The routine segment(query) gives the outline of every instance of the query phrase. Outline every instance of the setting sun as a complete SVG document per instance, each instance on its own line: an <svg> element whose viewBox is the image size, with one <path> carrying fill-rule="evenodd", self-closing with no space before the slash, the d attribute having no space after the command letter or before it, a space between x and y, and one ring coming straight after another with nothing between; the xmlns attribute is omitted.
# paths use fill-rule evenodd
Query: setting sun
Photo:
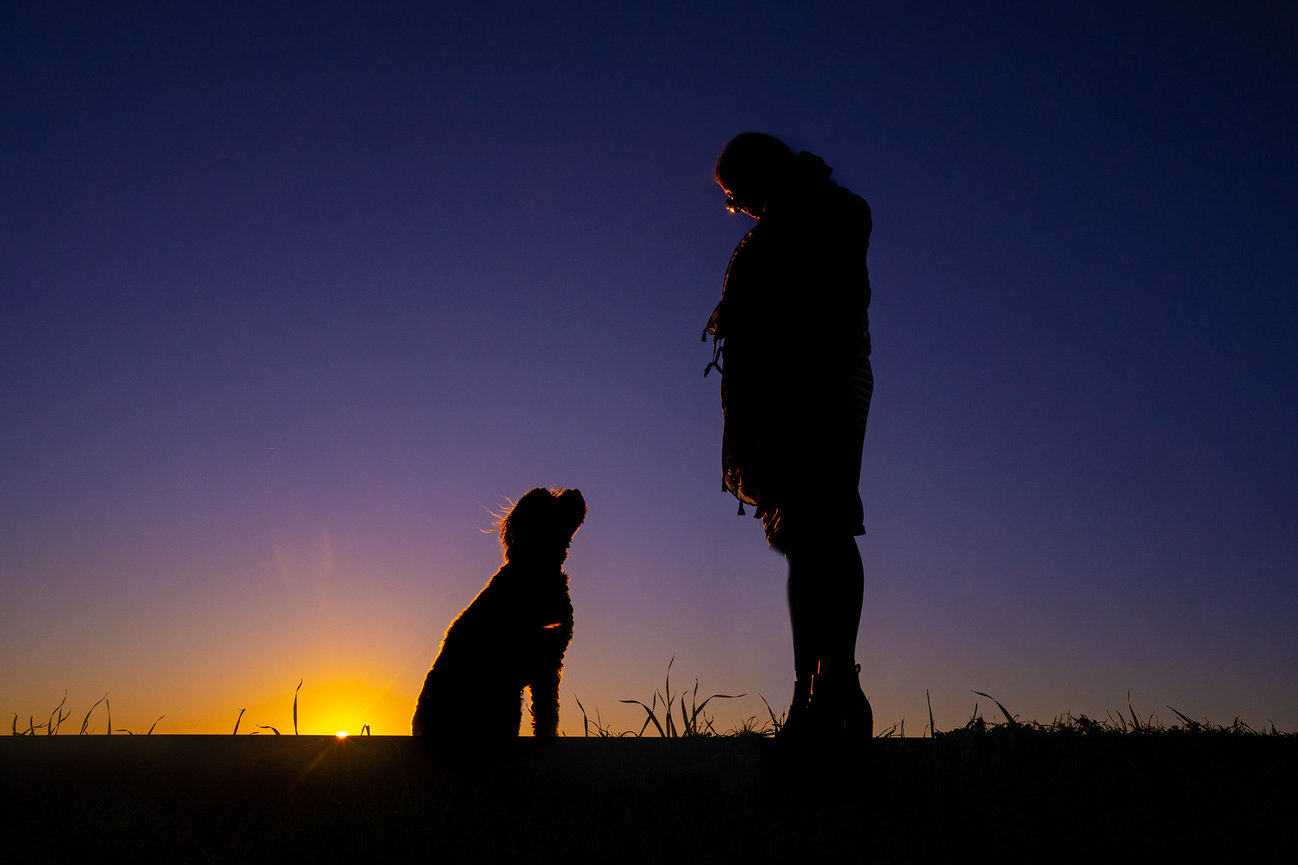
<svg viewBox="0 0 1298 865"><path fill-rule="evenodd" d="M346 739L349 735L347 731L343 730L338 730L335 734L336 738L340 740Z"/></svg>

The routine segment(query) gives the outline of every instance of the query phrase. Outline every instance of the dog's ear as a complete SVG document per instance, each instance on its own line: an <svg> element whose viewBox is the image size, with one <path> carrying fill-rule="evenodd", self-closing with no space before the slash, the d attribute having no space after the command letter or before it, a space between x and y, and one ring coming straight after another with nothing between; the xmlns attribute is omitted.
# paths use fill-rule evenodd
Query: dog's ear
<svg viewBox="0 0 1298 865"><path fill-rule="evenodd" d="M542 488L535 488L520 498L504 516L500 523L500 539L506 549L514 545L519 527L527 525L536 520L538 513L543 513L551 504L552 495L549 490Z"/></svg>

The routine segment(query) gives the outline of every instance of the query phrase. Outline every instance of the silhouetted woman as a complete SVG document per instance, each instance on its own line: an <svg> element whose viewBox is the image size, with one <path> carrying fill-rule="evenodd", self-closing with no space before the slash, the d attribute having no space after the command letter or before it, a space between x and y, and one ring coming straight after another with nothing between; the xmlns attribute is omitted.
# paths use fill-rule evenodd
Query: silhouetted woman
<svg viewBox="0 0 1298 865"><path fill-rule="evenodd" d="M858 682L855 648L863 597L863 568L855 537L864 534L863 509L858 489L863 442L873 385L867 312L870 296L866 259L872 217L866 201L830 180L831 170L817 155L793 152L776 137L747 132L730 141L717 161L715 179L727 196L727 208L758 220L732 254L720 300L703 335L715 338L712 367L721 371L723 488L756 510L771 546L786 555L796 682L785 730L790 737L872 736L872 712Z"/></svg>

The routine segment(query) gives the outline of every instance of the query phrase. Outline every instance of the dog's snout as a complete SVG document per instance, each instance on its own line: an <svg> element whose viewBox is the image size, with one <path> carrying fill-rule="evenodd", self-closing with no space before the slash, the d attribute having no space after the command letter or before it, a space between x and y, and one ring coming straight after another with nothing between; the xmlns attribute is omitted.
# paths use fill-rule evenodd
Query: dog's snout
<svg viewBox="0 0 1298 865"><path fill-rule="evenodd" d="M583 494L577 489L565 489L559 496L559 501L566 506L573 522L574 530L582 524L587 511L587 506Z"/></svg>

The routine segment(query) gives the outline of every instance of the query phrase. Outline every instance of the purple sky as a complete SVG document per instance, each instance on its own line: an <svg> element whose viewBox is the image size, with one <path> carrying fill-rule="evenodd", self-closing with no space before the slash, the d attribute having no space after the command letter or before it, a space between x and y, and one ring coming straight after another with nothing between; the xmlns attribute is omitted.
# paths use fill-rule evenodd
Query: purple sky
<svg viewBox="0 0 1298 865"><path fill-rule="evenodd" d="M751 220L727 214L710 174L718 150L737 132L760 129L820 155L871 205L875 393L863 471L867 592L858 656L879 725L923 731L929 692L939 728L963 724L984 690L1027 719L1135 710L1298 729L1298 243L1297 14L1289 4L1003 4L745 4L283 4L19 5L0 26L0 712L43 718L65 693L78 718L108 691L116 728L227 733L236 719L285 728L298 679L304 733L370 724L375 733L401 733L445 627L500 563L488 512L537 485L581 487L591 508L568 561L577 624L564 675L562 729L581 733L580 702L617 729L639 728L640 709L676 657L673 683L750 696L714 706L720 727L787 705L793 679L780 559L720 488L718 386L699 335L718 296L727 258Z"/></svg>

